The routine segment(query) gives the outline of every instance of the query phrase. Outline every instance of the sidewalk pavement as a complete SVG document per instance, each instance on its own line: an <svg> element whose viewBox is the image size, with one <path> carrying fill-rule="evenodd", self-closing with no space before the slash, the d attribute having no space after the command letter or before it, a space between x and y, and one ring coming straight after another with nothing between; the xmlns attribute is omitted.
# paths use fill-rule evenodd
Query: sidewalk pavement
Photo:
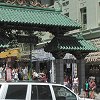
<svg viewBox="0 0 100 100"><path fill-rule="evenodd" d="M0 79L0 82L5 82L5 79Z"/></svg>
<svg viewBox="0 0 100 100"><path fill-rule="evenodd" d="M89 100L87 99L92 100L100 100L100 93L95 93L95 99L86 98L86 100ZM85 98L85 94L83 90L82 92L79 96L82 98Z"/></svg>
<svg viewBox="0 0 100 100"><path fill-rule="evenodd" d="M95 100L100 100L100 93L96 94L98 93L95 93Z"/></svg>
<svg viewBox="0 0 100 100"><path fill-rule="evenodd" d="M95 93L95 99L86 98L86 100L100 100L100 93L96 94L98 93Z"/></svg>

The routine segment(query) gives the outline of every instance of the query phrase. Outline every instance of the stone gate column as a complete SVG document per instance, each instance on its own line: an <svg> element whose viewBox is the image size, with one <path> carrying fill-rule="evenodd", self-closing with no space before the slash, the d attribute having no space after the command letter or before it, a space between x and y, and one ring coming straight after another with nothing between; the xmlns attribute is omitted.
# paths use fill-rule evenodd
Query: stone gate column
<svg viewBox="0 0 100 100"><path fill-rule="evenodd" d="M64 68L63 59L56 59L55 61L56 65L55 63L56 73L56 83L64 84Z"/></svg>
<svg viewBox="0 0 100 100"><path fill-rule="evenodd" d="M79 59L77 63L78 67L78 72L79 84L79 92L81 93L83 90L85 82L85 63L84 59L80 59L80 61Z"/></svg>
<svg viewBox="0 0 100 100"><path fill-rule="evenodd" d="M38 61L36 61L36 72L39 73L40 71L40 62Z"/></svg>
<svg viewBox="0 0 100 100"><path fill-rule="evenodd" d="M64 57L66 53L64 52L53 52L52 54L55 58L55 68L56 76L55 74L56 78L55 80L56 82L56 83L60 84L64 84L64 62L63 57Z"/></svg>
<svg viewBox="0 0 100 100"><path fill-rule="evenodd" d="M51 82L54 83L55 81L55 65L54 60L51 60L51 67L50 74Z"/></svg>
<svg viewBox="0 0 100 100"><path fill-rule="evenodd" d="M83 87L85 83L85 60L84 59L88 53L83 53L79 52L77 53L72 54L77 58L77 61L78 71L79 85L79 93L81 94L83 91Z"/></svg>

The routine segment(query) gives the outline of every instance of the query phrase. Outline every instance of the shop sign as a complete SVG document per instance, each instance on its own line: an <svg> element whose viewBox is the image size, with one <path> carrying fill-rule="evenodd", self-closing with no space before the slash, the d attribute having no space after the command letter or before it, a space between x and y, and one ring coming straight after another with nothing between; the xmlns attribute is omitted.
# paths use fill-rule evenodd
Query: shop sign
<svg viewBox="0 0 100 100"><path fill-rule="evenodd" d="M72 65L72 77L77 76L77 65L78 64L74 63Z"/></svg>

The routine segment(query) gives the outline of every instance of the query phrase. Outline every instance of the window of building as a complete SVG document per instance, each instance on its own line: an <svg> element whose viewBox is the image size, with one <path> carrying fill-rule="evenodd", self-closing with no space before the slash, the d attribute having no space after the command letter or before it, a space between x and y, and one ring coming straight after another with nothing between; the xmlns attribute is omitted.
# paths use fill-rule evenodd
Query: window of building
<svg viewBox="0 0 100 100"><path fill-rule="evenodd" d="M6 96L5 100L6 99L11 99L9 100L13 99L20 100L18 99L22 100L21 99L25 100L26 97L27 85L9 85L8 88Z"/></svg>
<svg viewBox="0 0 100 100"><path fill-rule="evenodd" d="M62 5L65 6L69 5L69 1L65 1L67 2L63 2Z"/></svg>
<svg viewBox="0 0 100 100"><path fill-rule="evenodd" d="M47 85L33 85L32 87L31 96L31 100L52 100L52 95L51 94L50 87Z"/></svg>
<svg viewBox="0 0 100 100"><path fill-rule="evenodd" d="M69 13L68 13L63 14L69 17Z"/></svg>
<svg viewBox="0 0 100 100"><path fill-rule="evenodd" d="M87 14L86 7L80 9L81 15L81 21L83 28L86 28L87 20Z"/></svg>

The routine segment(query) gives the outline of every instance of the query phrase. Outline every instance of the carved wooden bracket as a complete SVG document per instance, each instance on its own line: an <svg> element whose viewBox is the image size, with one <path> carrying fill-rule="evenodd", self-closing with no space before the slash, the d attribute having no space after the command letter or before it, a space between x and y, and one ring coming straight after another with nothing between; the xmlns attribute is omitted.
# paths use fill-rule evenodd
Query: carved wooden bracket
<svg viewBox="0 0 100 100"><path fill-rule="evenodd" d="M66 53L67 52L58 51L54 51L56 52L51 52L53 56L57 59L63 59Z"/></svg>

